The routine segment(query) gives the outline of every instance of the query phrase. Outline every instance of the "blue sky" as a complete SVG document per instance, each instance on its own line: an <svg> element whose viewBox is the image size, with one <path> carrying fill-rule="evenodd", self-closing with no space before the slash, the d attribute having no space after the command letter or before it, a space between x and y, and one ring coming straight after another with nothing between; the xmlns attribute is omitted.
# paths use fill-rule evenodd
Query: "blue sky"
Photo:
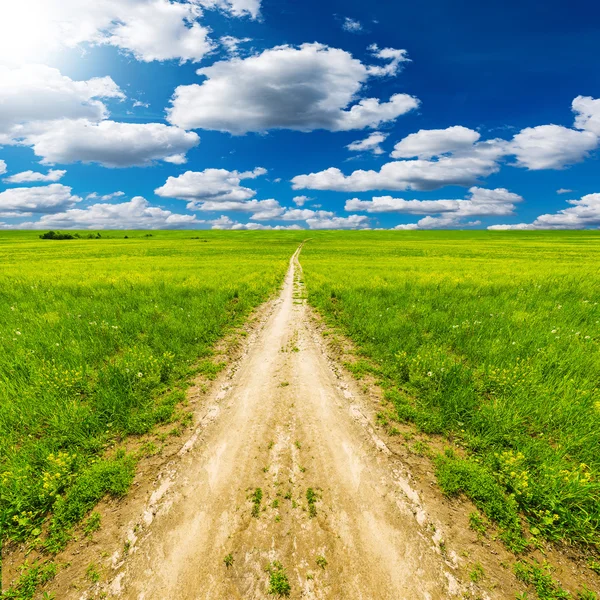
<svg viewBox="0 0 600 600"><path fill-rule="evenodd" d="M90 3L67 0L31 0L0 7L0 228L340 228L598 228L600 224L600 75L595 64L600 30L600 7L594 2L488 2L434 0L428 3L243 0L102 0Z"/></svg>

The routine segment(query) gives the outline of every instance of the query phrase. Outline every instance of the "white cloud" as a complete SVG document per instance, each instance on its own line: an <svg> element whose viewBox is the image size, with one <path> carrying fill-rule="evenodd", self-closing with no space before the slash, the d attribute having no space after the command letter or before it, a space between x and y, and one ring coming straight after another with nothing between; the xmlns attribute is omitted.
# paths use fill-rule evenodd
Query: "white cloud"
<svg viewBox="0 0 600 600"><path fill-rule="evenodd" d="M261 0L197 0L199 4L200 4L206 8L217 8L225 11L236 17L249 16L254 19L258 18L261 6Z"/></svg>
<svg viewBox="0 0 600 600"><path fill-rule="evenodd" d="M518 224L506 225L501 224L489 226L486 228L489 230L500 230L498 231L507 230L532 230L536 228L531 224L522 223Z"/></svg>
<svg viewBox="0 0 600 600"><path fill-rule="evenodd" d="M414 158L427 159L445 154L471 150L480 137L479 132L460 126L455 126L445 129L421 130L408 136L395 145L394 150L390 155L394 158Z"/></svg>
<svg viewBox="0 0 600 600"><path fill-rule="evenodd" d="M311 189L345 191L365 191L381 189L429 191L448 185L472 186L481 178L486 177L499 170L499 160L505 155L507 142L497 139L478 142L479 134L469 129L457 126L442 130L423 130L408 136L396 145L393 155L410 157L417 156L415 160L399 160L384 164L379 171L369 170L358 170L346 176L337 168L330 168L320 172L297 176L292 179L293 189Z"/></svg>
<svg viewBox="0 0 600 600"><path fill-rule="evenodd" d="M489 189L478 187L472 187L469 191L469 195L464 199L418 200L408 200L387 196L375 197L369 201L356 199L346 200L345 211L365 211L369 213L390 213L423 214L427 215L440 214L451 216L455 219L471 216L499 216L512 214L515 208L515 204L523 201L522 197L503 188Z"/></svg>
<svg viewBox="0 0 600 600"><path fill-rule="evenodd" d="M39 221L24 223L19 226L28 229L172 229L185 228L203 223L193 215L178 214L152 205L143 197L137 196L126 202L114 204L104 203L95 204L83 209L73 208L56 214L44 215Z"/></svg>
<svg viewBox="0 0 600 600"><path fill-rule="evenodd" d="M32 145L35 154L41 157L44 164L67 163L81 162L86 163L97 163L109 167L147 166L157 160L172 159L174 155L183 155L191 148L199 144L199 137L193 132L187 132L179 128L157 123L124 123L107 120L95 123L84 120L64 120L55 122L41 132L27 136L25 142Z"/></svg>
<svg viewBox="0 0 600 600"><path fill-rule="evenodd" d="M498 171L497 154L492 153L462 157L442 157L436 161L421 160L397 161L384 164L379 171L369 170L358 170L346 176L337 168L330 168L320 172L297 176L292 179L293 189L307 189L349 191L365 191L382 189L393 190L416 190L423 191L434 190L447 185L471 186L480 179Z"/></svg>
<svg viewBox="0 0 600 600"><path fill-rule="evenodd" d="M230 56L235 57L239 55L239 46L244 43L252 41L252 38L238 38L233 36L227 35L220 38L220 42Z"/></svg>
<svg viewBox="0 0 600 600"><path fill-rule="evenodd" d="M572 189L562 188L559 189L555 192L560 195L570 193L574 192L573 191Z"/></svg>
<svg viewBox="0 0 600 600"><path fill-rule="evenodd" d="M0 175L6 173L7 169L7 166L5 161L0 159Z"/></svg>
<svg viewBox="0 0 600 600"><path fill-rule="evenodd" d="M209 38L209 30L196 21L202 14L196 4L189 2L171 2L167 0L154 0L143 2L123 2L121 22L113 23L110 32L103 41L129 52L138 60L147 62L174 59L197 62L213 49L214 45Z"/></svg>
<svg viewBox="0 0 600 600"><path fill-rule="evenodd" d="M591 227L600 228L600 193L584 195L580 200L566 200L571 206L555 213L543 214L538 217L531 223L522 223L510 225L494 225L487 228L494 230L508 230L512 229L521 230L550 229L582 229Z"/></svg>
<svg viewBox="0 0 600 600"><path fill-rule="evenodd" d="M80 197L72 195L72 188L61 184L51 184L47 186L30 187L10 188L0 192L0 209L3 213L12 212L19 213L23 212L38 213L55 213L70 207L81 201Z"/></svg>
<svg viewBox="0 0 600 600"><path fill-rule="evenodd" d="M457 228L469 226L476 226L482 224L479 220L467 222L462 222L458 216L450 215L445 215L437 217L427 216L419 220L417 223L419 229L440 229Z"/></svg>
<svg viewBox="0 0 600 600"><path fill-rule="evenodd" d="M254 199L245 201L207 201L188 204L187 208L191 210L215 212L222 211L228 211L249 212L254 213L251 218L258 220L269 220L277 217L282 214L284 210L276 199L258 200Z"/></svg>
<svg viewBox="0 0 600 600"><path fill-rule="evenodd" d="M362 31L363 27L360 21L347 17L345 17L343 22L342 27L345 31L353 33L358 33Z"/></svg>
<svg viewBox="0 0 600 600"><path fill-rule="evenodd" d="M56 69L41 65L28 65L18 68L9 68L0 64L0 142L9 143L11 139L22 137L32 131L32 123L37 124L62 119L88 119L96 121L106 118L108 114L106 106L100 99L121 99L125 97L119 87L110 77L96 78L80 81L73 80L63 75Z"/></svg>
<svg viewBox="0 0 600 600"><path fill-rule="evenodd" d="M367 67L368 74L372 76L395 76L402 67L402 63L411 61L408 57L407 51L403 49L385 48L380 49L377 44L372 44L369 49L373 55L377 58L388 61L386 65L382 66L378 65L371 65Z"/></svg>
<svg viewBox="0 0 600 600"><path fill-rule="evenodd" d="M505 157L515 155L517 160L514 166L525 167L532 170L543 169L560 169L583 159L600 144L600 139L596 134L600 116L600 100L579 96L572 104L576 113L576 126L587 130L577 130L555 125L545 125L524 129L514 136L512 140L494 139L480 141L480 133L458 125L441 130L420 130L397 143L392 154L393 158L413 160L398 160L384 164L379 171L371 170L357 170L346 176L339 168L332 167L319 172L295 176L292 180L293 189L310 189L344 191L397 190L411 190L430 191L449 185L471 186L500 169L500 163ZM354 148L359 146L368 139L350 144Z"/></svg>
<svg viewBox="0 0 600 600"><path fill-rule="evenodd" d="M104 201L108 201L120 197L125 196L125 193L122 191L117 191L112 193L101 195L95 192L87 195L85 199L89 201L98 201L96 200Z"/></svg>
<svg viewBox="0 0 600 600"><path fill-rule="evenodd" d="M221 217L215 220L211 221L212 229L241 230L302 230L303 228L296 224L287 226L278 225L276 226L266 225L258 223L242 223L232 220L230 217L222 215Z"/></svg>
<svg viewBox="0 0 600 600"><path fill-rule="evenodd" d="M332 217L328 218L316 217L306 219L307 224L309 225L310 229L355 229L368 227L369 223L369 218L363 215L351 215L347 217Z"/></svg>
<svg viewBox="0 0 600 600"><path fill-rule="evenodd" d="M0 143L30 145L45 164L81 162L94 162L113 167L147 165L156 160L164 160L177 164L185 163L185 153L200 142L197 134L159 123L122 123L106 120L109 115L104 99L124 99L124 94L110 77L77 81L62 75L58 70L42 65L29 65L17 68L0 66Z"/></svg>
<svg viewBox="0 0 600 600"><path fill-rule="evenodd" d="M509 154L514 154L517 159L517 165L531 170L552 169L561 169L568 165L579 162L588 156L589 152L598 146L598 138L594 133L587 131L579 131L556 125L543 125L524 129L515 136L509 146Z"/></svg>
<svg viewBox="0 0 600 600"><path fill-rule="evenodd" d="M3 181L9 183L57 182L66 174L66 170L56 170L50 169L47 174L30 170L15 174L4 179ZM2 172L0 167L0 173Z"/></svg>
<svg viewBox="0 0 600 600"><path fill-rule="evenodd" d="M260 0L102 0L95 2L76 0L29 0L21 3L13 2L3 10L0 22L0 61L11 64L43 61L50 53L88 43L96 45L112 45L142 61L167 60L172 59L197 62L213 50L215 44L210 38L210 29L199 22L203 8L224 10L233 16L258 16Z"/></svg>
<svg viewBox="0 0 600 600"><path fill-rule="evenodd" d="M163 197L168 197L191 201L188 207L193 210L202 209L202 203L209 201L214 203L231 201L236 202L242 202L253 198L256 194L255 190L240 185L241 181L247 179L254 179L265 174L267 169L259 167L249 172L230 171L223 169L206 169L200 172L188 171L177 177L170 176L164 185L155 190L156 194Z"/></svg>
<svg viewBox="0 0 600 600"><path fill-rule="evenodd" d="M418 106L418 99L405 94L394 94L387 103L374 98L363 99L353 105L367 80L375 75L369 68L347 52L312 42L299 47L281 46L265 50L259 54L242 59L238 58L218 62L197 72L207 79L200 84L184 85L176 88L168 114L168 121L186 129L199 128L224 131L239 135L249 132L261 132L273 129L289 129L307 132L319 129L338 131L376 127L381 123L391 121ZM400 59L395 56L388 59L396 71Z"/></svg>
<svg viewBox="0 0 600 600"><path fill-rule="evenodd" d="M292 209L288 208L280 217L281 220L296 221L315 219L327 219L335 216L333 212L320 210L315 211L310 209Z"/></svg>
<svg viewBox="0 0 600 600"><path fill-rule="evenodd" d="M399 224L392 229L397 230L415 230L419 229L419 227L417 223L411 223L407 224Z"/></svg>
<svg viewBox="0 0 600 600"><path fill-rule="evenodd" d="M305 195L298 195L300 196L296 196L292 199L295 205L300 207L304 206L304 204L312 199L312 198L309 197Z"/></svg>
<svg viewBox="0 0 600 600"><path fill-rule="evenodd" d="M371 133L367 138L355 141L346 146L348 150L352 151L363 152L367 151L377 155L385 153L384 152L380 145L388 136L388 134L376 131Z"/></svg>
<svg viewBox="0 0 600 600"><path fill-rule="evenodd" d="M600 137L600 99L595 99L591 97L577 96L572 103L572 108L576 115L575 124L575 128L589 131Z"/></svg>

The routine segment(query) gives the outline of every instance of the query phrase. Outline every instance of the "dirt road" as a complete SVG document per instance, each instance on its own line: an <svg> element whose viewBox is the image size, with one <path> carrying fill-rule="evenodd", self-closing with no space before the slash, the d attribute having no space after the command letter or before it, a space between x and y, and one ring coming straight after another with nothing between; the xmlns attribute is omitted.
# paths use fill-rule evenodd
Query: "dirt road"
<svg viewBox="0 0 600 600"><path fill-rule="evenodd" d="M351 381L344 380L326 357L322 339L311 321L302 296L301 272L297 253L293 257L280 295L229 383L210 398L193 437L182 447L178 464L161 477L137 529L130 532L126 558L115 555L115 576L104 587L109 597L142 600L206 600L270 598L267 565L277 560L285 569L291 588L290 598L390 600L445 599L463 594L463 586L455 579L452 557L440 550L441 532L432 526L404 469L370 425L373 421ZM234 562L228 567L223 559L229 554Z"/></svg>

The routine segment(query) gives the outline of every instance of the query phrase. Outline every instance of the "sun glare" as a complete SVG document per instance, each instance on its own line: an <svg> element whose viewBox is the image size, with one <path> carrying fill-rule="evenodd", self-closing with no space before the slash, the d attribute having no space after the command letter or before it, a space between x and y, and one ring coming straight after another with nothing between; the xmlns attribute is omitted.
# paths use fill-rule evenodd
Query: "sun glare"
<svg viewBox="0 0 600 600"><path fill-rule="evenodd" d="M0 5L0 63L5 64L44 61L49 53L56 49L57 35L52 29L52 22L49 18L48 9L44 7L44 3L36 1L20 1L10 0Z"/></svg>

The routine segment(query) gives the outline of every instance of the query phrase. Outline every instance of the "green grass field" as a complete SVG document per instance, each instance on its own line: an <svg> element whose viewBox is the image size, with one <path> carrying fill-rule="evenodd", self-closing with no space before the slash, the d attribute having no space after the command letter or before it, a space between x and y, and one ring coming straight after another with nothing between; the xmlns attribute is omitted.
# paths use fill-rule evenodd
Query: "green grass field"
<svg viewBox="0 0 600 600"><path fill-rule="evenodd" d="M449 435L465 452L450 452L436 459L438 481L448 494L465 493L501 527L503 538L511 548L519 550L526 543L518 514L525 515L530 535L600 548L600 280L600 234L596 232L376 232L332 233L319 234L303 249L302 258L309 301L355 342L364 360L353 366L354 372L371 371L381 380L397 420L416 423L423 432Z"/></svg>
<svg viewBox="0 0 600 600"><path fill-rule="evenodd" d="M238 235L216 232L106 232L102 239L40 240L37 232L0 233L0 542L37 539L50 552L60 549L69 537L70 528L105 494L124 495L134 475L134 458L121 452L104 457L104 449L127 434L140 434L172 418L177 403L183 398L182 384L194 371L215 369L210 359L211 345L279 287L299 236L249 232Z"/></svg>
<svg viewBox="0 0 600 600"><path fill-rule="evenodd" d="M446 494L465 494L498 526L506 546L518 552L537 538L578 544L597 562L600 540L600 232L142 232L104 232L101 239L39 240L39 232L1 232L0 242L0 543L25 541L50 555L64 547L75 526L105 494L124 495L133 479L136 458L117 448L126 435L139 435L175 418L190 376L201 371L211 376L217 368L211 360L212 345L280 286L291 255L302 240L308 238L300 256L309 302L358 346L359 360L350 367L357 376L371 372L382 385L396 421L414 423L423 433L444 435L453 449L434 457L439 484ZM37 584L53 576L52 562L31 567L17 587L0 594L1 598L32 598Z"/></svg>

